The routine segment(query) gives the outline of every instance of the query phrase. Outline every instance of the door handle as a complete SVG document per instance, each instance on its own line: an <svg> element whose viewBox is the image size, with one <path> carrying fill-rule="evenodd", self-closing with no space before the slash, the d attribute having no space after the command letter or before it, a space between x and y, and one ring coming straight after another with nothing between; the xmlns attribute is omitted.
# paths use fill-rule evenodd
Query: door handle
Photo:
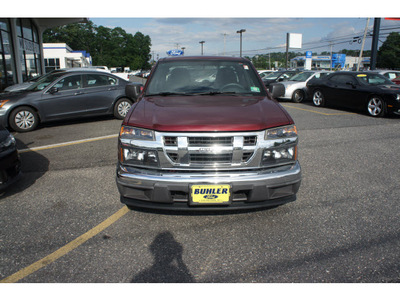
<svg viewBox="0 0 400 300"><path fill-rule="evenodd" d="M85 93L83 92L78 92L74 93L74 95L81 95Z"/></svg>
<svg viewBox="0 0 400 300"><path fill-rule="evenodd" d="M112 88L108 88L108 91L115 90L117 89L114 87Z"/></svg>

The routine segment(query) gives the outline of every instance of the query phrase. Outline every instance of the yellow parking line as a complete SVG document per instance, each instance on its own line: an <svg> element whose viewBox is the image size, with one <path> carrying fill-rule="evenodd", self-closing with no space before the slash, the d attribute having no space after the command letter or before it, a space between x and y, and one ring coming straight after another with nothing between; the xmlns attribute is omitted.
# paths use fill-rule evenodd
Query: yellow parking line
<svg viewBox="0 0 400 300"><path fill-rule="evenodd" d="M325 113L313 110L301 108L296 107L284 104L281 104L285 107L287 107L300 110L311 112L318 114L326 115L330 116L335 115L342 115L355 114L353 113Z"/></svg>
<svg viewBox="0 0 400 300"><path fill-rule="evenodd" d="M17 282L25 277L46 266L68 253L76 248L108 227L125 215L129 210L126 206L125 206L101 223L87 232L77 238L56 251L25 268L0 281L0 283L13 283Z"/></svg>
<svg viewBox="0 0 400 300"><path fill-rule="evenodd" d="M19 153L21 153L35 151L50 149L67 146L80 144L83 143L89 142L102 140L112 138L118 137L118 134L113 134L115 135L112 135L100 137L86 139L74 141L62 143L50 145L37 147L24 149L18 149Z"/></svg>

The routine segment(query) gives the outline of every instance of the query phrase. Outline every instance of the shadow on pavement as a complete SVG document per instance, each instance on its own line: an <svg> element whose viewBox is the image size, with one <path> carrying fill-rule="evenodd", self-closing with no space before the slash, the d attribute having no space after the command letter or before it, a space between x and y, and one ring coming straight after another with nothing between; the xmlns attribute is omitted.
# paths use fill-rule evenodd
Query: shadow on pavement
<svg viewBox="0 0 400 300"><path fill-rule="evenodd" d="M16 182L3 191L4 193L0 195L0 201L8 197L19 193L27 189L31 186L41 177L48 171L49 167L49 160L45 157L34 151L27 152L20 153L22 175L20 179ZM27 145L22 142L17 138L16 138L18 149L29 149L29 145Z"/></svg>
<svg viewBox="0 0 400 300"><path fill-rule="evenodd" d="M152 243L149 248L154 258L153 266L141 272L131 280L132 283L191 283L195 282L194 279L187 268L182 259L183 249L182 245L175 240L172 234L168 231L158 234Z"/></svg>

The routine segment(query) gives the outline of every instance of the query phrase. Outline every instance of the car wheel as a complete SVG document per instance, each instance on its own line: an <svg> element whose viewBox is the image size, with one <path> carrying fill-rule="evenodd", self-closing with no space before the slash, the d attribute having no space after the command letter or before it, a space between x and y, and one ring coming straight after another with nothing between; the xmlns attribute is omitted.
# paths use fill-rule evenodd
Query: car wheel
<svg viewBox="0 0 400 300"><path fill-rule="evenodd" d="M117 101L114 107L114 114L115 118L120 119L124 119L127 114L129 111L132 105L132 101L128 99L124 98L122 98Z"/></svg>
<svg viewBox="0 0 400 300"><path fill-rule="evenodd" d="M377 117L381 117L385 115L385 104L383 100L381 98L374 96L375 97L371 97L367 105L367 112L368 112L370 116Z"/></svg>
<svg viewBox="0 0 400 300"><path fill-rule="evenodd" d="M321 107L325 105L325 99L322 92L320 90L316 90L313 94L313 102L315 106L317 106Z"/></svg>
<svg viewBox="0 0 400 300"><path fill-rule="evenodd" d="M18 132L26 132L34 130L37 126L39 122L39 120L38 115L35 110L29 107L19 107L12 111L9 118L9 124L12 129Z"/></svg>
<svg viewBox="0 0 400 300"><path fill-rule="evenodd" d="M301 90L298 90L294 91L294 92L292 96L292 101L296 103L299 103L303 101L304 99L304 92Z"/></svg>

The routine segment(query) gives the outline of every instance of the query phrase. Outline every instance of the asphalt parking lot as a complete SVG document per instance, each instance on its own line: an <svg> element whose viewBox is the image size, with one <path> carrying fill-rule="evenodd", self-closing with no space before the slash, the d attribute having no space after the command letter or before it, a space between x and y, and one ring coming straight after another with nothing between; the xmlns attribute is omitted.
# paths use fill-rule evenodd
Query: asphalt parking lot
<svg viewBox="0 0 400 300"><path fill-rule="evenodd" d="M0 282L46 283L177 282L279 282L322 283L363 282L367 283L400 282L400 207L398 203L400 196L400 155L400 116L376 119L365 114L331 108L316 108L307 103L282 102L297 124L299 135L299 159L302 167L303 179L296 201L277 208L227 213L172 213L138 210L130 211L121 204L115 182L115 173L117 157L117 136L121 121L105 117L85 120L47 124L32 132L15 134L21 154L24 176L0 198Z"/></svg>

